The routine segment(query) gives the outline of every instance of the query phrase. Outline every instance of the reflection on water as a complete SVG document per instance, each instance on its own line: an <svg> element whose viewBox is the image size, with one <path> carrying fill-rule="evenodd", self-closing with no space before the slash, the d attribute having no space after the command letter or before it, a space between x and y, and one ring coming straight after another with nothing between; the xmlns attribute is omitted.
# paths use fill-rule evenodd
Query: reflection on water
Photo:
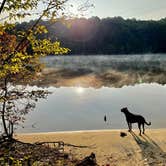
<svg viewBox="0 0 166 166"><path fill-rule="evenodd" d="M122 88L108 88L104 87L99 89L88 88L74 87L48 88L54 93L49 96L47 100L43 99L39 101L35 110L28 115L26 120L24 129L20 128L17 130L20 132L52 132L61 131L84 130L107 129L118 129L127 127L124 115L120 111L121 107L127 106L130 111L138 114L142 114L147 120L153 122L151 128L162 128L166 127L165 116L166 118L166 101L165 103L166 95L166 87L158 84L139 84L141 85L129 86L125 86ZM104 115L107 115L107 123L104 122Z"/></svg>
<svg viewBox="0 0 166 166"><path fill-rule="evenodd" d="M44 87L49 86L62 87L60 86L69 87L73 86L92 87L98 88L105 87L115 87L119 88L125 85L132 85L140 83L153 83L166 84L166 54L148 54L144 55L118 55L112 56L114 55L104 56L103 55L97 56L64 56L60 57L54 56L50 56L41 60L46 64L46 68L40 73L40 77L36 80L31 83L31 85L36 85Z"/></svg>

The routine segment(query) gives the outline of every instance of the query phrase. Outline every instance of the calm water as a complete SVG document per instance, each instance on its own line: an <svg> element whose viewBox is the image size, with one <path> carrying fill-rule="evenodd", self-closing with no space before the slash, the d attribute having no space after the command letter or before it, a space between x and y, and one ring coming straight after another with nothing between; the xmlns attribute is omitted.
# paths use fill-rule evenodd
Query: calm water
<svg viewBox="0 0 166 166"><path fill-rule="evenodd" d="M122 88L110 88L104 87L99 89L75 87L47 88L54 93L52 93L47 100L42 99L37 104L37 106L34 111L27 115L27 119L24 125L25 129L19 128L18 132L51 132L62 131L85 130L108 129L119 129L127 127L124 115L119 111L123 107L128 107L131 112L143 115L147 120L152 122L151 128L166 128L166 120L165 122L166 114L166 85L164 86L157 84L140 84L133 86L125 86ZM154 71L152 70L164 72L166 71L166 54L149 54L145 55L123 55L119 56L115 55L107 56L50 56L41 60L46 64L46 67L77 70L78 69L89 69L95 72L102 72L111 69L115 69L123 71L128 70L134 70ZM104 115L107 115L107 123L104 122Z"/></svg>
<svg viewBox="0 0 166 166"><path fill-rule="evenodd" d="M143 115L147 120L152 122L151 128L166 128L166 87L158 84L141 84L133 86L125 86L122 88L110 88L104 87L100 89L87 88L73 87L50 88L48 89L54 93L50 95L47 100L43 99L38 102L35 110L26 116L27 119L24 125L25 127L24 129L20 128L17 130L20 132L50 132L63 131L84 130L107 129L119 129L127 127L124 115L120 111L121 108L127 106L131 112ZM104 121L104 115L107 115L108 121L106 124Z"/></svg>

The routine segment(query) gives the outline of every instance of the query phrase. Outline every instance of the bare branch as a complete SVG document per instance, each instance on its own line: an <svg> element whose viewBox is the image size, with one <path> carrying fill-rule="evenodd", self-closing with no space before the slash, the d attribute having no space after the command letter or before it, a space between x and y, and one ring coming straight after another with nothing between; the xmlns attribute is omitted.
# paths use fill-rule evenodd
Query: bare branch
<svg viewBox="0 0 166 166"><path fill-rule="evenodd" d="M3 1L0 7L0 15L2 11L6 2L6 0L3 0Z"/></svg>

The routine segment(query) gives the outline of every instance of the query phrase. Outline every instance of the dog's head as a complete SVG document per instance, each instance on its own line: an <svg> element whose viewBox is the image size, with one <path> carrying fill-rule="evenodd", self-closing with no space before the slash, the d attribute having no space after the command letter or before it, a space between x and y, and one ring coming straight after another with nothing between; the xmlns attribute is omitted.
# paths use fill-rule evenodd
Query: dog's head
<svg viewBox="0 0 166 166"><path fill-rule="evenodd" d="M125 113L129 111L128 110L127 107L125 107L121 109L121 112Z"/></svg>

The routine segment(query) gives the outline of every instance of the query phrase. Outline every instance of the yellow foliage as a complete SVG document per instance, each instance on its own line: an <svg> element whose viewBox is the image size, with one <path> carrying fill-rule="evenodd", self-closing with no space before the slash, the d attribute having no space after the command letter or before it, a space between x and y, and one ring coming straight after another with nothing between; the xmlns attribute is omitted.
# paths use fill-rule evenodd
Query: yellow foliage
<svg viewBox="0 0 166 166"><path fill-rule="evenodd" d="M65 54L71 51L67 48L62 47L59 41L53 42L47 39L41 40L37 40L36 36L42 33L46 33L48 32L45 26L36 24L36 25L32 27L25 31L20 31L14 35L6 33L16 25L7 23L8 22L0 23L0 82L2 78L9 78L9 82L10 81L21 79L29 79L34 77L37 72L41 70L40 56L53 55ZM36 8L39 4L40 0L15 1L7 1L8 3L4 6L3 11L7 12L9 16L9 19L13 19L17 20L19 18L25 18L26 16L31 14L26 12ZM62 9L62 7L65 1L57 0L55 4L54 1L49 1L48 5L46 10L43 10L43 17L49 17L52 19L56 19L57 11ZM31 47L31 53L27 50ZM41 16L39 20L42 18ZM21 13L20 11L21 8Z"/></svg>
<svg viewBox="0 0 166 166"><path fill-rule="evenodd" d="M0 79L11 76L12 77L11 80L15 78L20 77L19 75L24 76L24 79L29 77L30 79L34 75L41 69L40 66L41 66L40 61L40 57L52 54L53 55L65 54L71 51L67 48L61 47L61 46L60 42L56 41L57 42L51 42L50 40L46 39L42 40L38 40L36 39L36 35L42 33L47 33L47 29L43 26L37 26L34 31L28 31L28 36L26 37L27 34L24 32L20 32L19 35L21 34L23 39L26 39L19 43L21 41L17 41L17 36L13 35L10 35L6 33L4 28L1 27L4 27L0 25L0 75ZM30 45L32 50L32 55L30 55L27 51L27 49ZM16 49L19 44L19 48L18 50Z"/></svg>

